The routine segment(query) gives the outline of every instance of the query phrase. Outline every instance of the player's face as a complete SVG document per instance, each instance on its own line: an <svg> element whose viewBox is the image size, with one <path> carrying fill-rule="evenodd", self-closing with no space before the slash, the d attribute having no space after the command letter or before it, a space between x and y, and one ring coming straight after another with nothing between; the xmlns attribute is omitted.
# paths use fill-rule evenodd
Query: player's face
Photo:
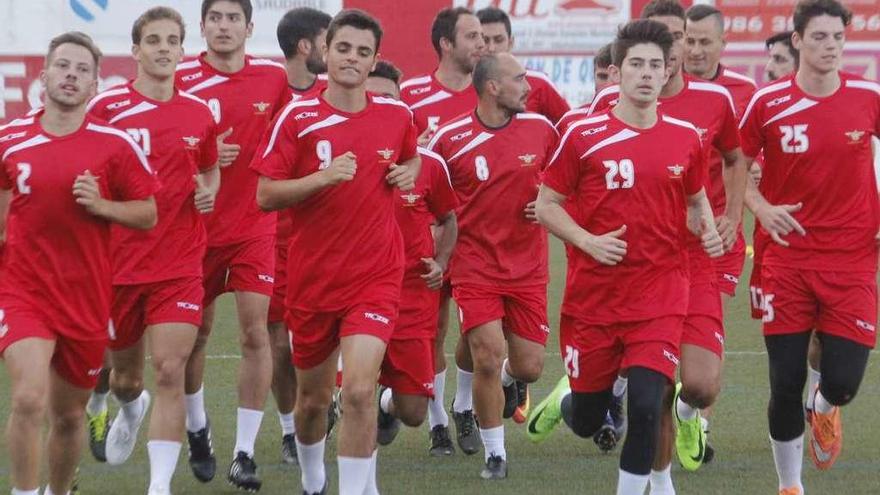
<svg viewBox="0 0 880 495"><path fill-rule="evenodd" d="M594 66L594 94L597 93L606 87L612 84L609 68L608 67L602 68Z"/></svg>
<svg viewBox="0 0 880 495"><path fill-rule="evenodd" d="M497 87L497 91L496 98L498 106L505 110L511 115L520 112L524 112L526 108L526 104L530 88L526 78L526 71L518 61L510 54L500 57L498 64L498 70L499 76L497 80L493 80Z"/></svg>
<svg viewBox="0 0 880 495"><path fill-rule="evenodd" d="M400 93L398 85L391 80L384 77L368 77L366 84L366 90L371 93L382 96L399 100L400 98Z"/></svg>
<svg viewBox="0 0 880 495"><path fill-rule="evenodd" d="M311 50L307 59L306 60L306 68L313 74L321 74L326 72L327 68L323 58L323 51L326 40L326 29L322 29L311 42Z"/></svg>
<svg viewBox="0 0 880 495"><path fill-rule="evenodd" d="M620 90L622 94L635 103L649 104L656 101L662 88L668 79L667 72L662 50L658 45L649 43L635 45L628 50L627 54L619 68L612 67L612 71L617 73L620 83Z"/></svg>
<svg viewBox="0 0 880 495"><path fill-rule="evenodd" d="M512 38L507 33L505 25L502 22L482 24L483 39L485 46L485 52L489 54L502 53L506 53L512 51Z"/></svg>
<svg viewBox="0 0 880 495"><path fill-rule="evenodd" d="M785 44L777 42L770 46L768 61L766 65L766 71L768 79L773 81L786 76L792 73L796 70L795 60L789 49Z"/></svg>
<svg viewBox="0 0 880 495"><path fill-rule="evenodd" d="M455 34L455 42L452 46L451 56L462 72L471 73L484 52L485 46L482 35L481 25L477 17L473 15L460 15L457 20Z"/></svg>
<svg viewBox="0 0 880 495"><path fill-rule="evenodd" d="M841 57L845 41L845 26L840 18L824 14L809 20L806 26L802 38L796 31L792 38L794 47L800 51L800 64L802 68L807 67L820 74L837 71L841 62Z"/></svg>
<svg viewBox="0 0 880 495"><path fill-rule="evenodd" d="M57 47L41 73L40 78L46 93L46 98L61 107L71 108L83 105L97 93L97 69L91 52L84 47L70 43L66 43Z"/></svg>
<svg viewBox="0 0 880 495"><path fill-rule="evenodd" d="M160 19L146 24L141 31L141 43L133 46L133 54L139 65L139 70L157 79L165 79L173 77L177 66L183 54L180 25L169 19Z"/></svg>
<svg viewBox="0 0 880 495"><path fill-rule="evenodd" d="M221 54L229 54L244 50L245 40L251 36L253 24L246 21L244 12L240 4L224 0L220 0L212 4L201 24L201 32L207 43L209 50Z"/></svg>
<svg viewBox="0 0 880 495"><path fill-rule="evenodd" d="M697 74L704 74L718 67L725 44L722 30L714 16L710 16L698 21L690 21L686 23L685 44L685 70L690 73Z"/></svg>
<svg viewBox="0 0 880 495"><path fill-rule="evenodd" d="M685 30L685 24L684 20L676 16L654 16L649 19L660 22L667 26L671 33L674 40L667 64L667 70L671 78L680 72L683 62Z"/></svg>
<svg viewBox="0 0 880 495"><path fill-rule="evenodd" d="M351 26L343 26L337 30L329 47L325 46L325 59L328 71L328 77L341 86L348 88L355 88L363 85L375 64L377 54L375 50L376 40L372 31L368 30L357 29Z"/></svg>

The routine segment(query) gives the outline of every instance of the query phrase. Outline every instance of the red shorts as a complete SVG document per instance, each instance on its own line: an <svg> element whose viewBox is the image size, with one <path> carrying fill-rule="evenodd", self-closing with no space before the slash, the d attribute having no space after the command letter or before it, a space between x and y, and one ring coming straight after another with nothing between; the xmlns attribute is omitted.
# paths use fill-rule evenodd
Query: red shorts
<svg viewBox="0 0 880 495"><path fill-rule="evenodd" d="M441 291L428 288L423 279L419 278L406 277L403 282L399 307L399 313L393 335L394 340L423 339L433 340L436 336L439 312Z"/></svg>
<svg viewBox="0 0 880 495"><path fill-rule="evenodd" d="M111 311L112 321L109 348L115 351L130 348L141 339L147 326L164 323L182 323L200 326L202 322L204 291L201 277L191 277L144 284L115 286Z"/></svg>
<svg viewBox="0 0 880 495"><path fill-rule="evenodd" d="M684 322L681 338L681 344L687 344L697 346L713 352L723 358L724 340L723 310L720 292L716 284L705 284L691 285L689 292L689 298L688 313Z"/></svg>
<svg viewBox="0 0 880 495"><path fill-rule="evenodd" d="M208 247L203 265L204 269L205 306L211 305L217 297L226 292L252 292L268 296L272 296L275 268L275 236L263 236L233 245Z"/></svg>
<svg viewBox="0 0 880 495"><path fill-rule="evenodd" d="M763 305L763 291L761 281L761 275L762 267L756 254L754 261L749 283L750 299L750 312L752 319L761 320L763 319L764 312Z"/></svg>
<svg viewBox="0 0 880 495"><path fill-rule="evenodd" d="M94 388L103 365L103 360L109 337L87 340L80 340L60 333L47 324L45 317L25 306L17 307L4 304L4 308L0 312L0 357L4 354L7 348L16 342L30 338L36 338L56 341L55 348L51 361L51 365L61 377L74 386L85 389Z"/></svg>
<svg viewBox="0 0 880 495"><path fill-rule="evenodd" d="M716 270L717 277L720 293L735 296L736 289L742 272L745 258L746 244L742 231L740 231L731 252L727 253L720 257L713 260Z"/></svg>
<svg viewBox="0 0 880 495"><path fill-rule="evenodd" d="M379 383L390 388L396 393L423 396L433 399L434 363L434 339L392 339L388 346L381 368Z"/></svg>
<svg viewBox="0 0 880 495"><path fill-rule="evenodd" d="M591 324L563 314L560 321L560 349L572 390L576 392L600 392L611 388L620 370L636 367L642 367L662 373L673 383L679 360L679 346L684 316L666 316L647 321L602 325Z"/></svg>
<svg viewBox="0 0 880 495"><path fill-rule="evenodd" d="M457 285L453 287L453 296L459 308L460 327L463 335L477 327L496 320L501 320L503 329L527 340L545 345L550 331L547 316L547 286L541 285L513 288L482 287Z"/></svg>
<svg viewBox="0 0 880 495"><path fill-rule="evenodd" d="M818 271L776 266L763 266L761 275L764 307L763 328L765 335L772 335L798 333L811 329L824 333L841 337L871 348L875 347L877 316L877 285L875 272L852 272Z"/></svg>
<svg viewBox="0 0 880 495"><path fill-rule="evenodd" d="M287 271L288 249L287 242L276 244L275 255L275 270L273 290L271 297L268 315L268 323L283 322L285 313L285 299L287 288Z"/></svg>

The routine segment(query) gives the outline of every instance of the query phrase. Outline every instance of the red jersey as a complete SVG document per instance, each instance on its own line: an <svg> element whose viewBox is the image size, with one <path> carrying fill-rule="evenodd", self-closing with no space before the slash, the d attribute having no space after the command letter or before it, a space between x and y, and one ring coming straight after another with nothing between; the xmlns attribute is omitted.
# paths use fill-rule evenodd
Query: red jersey
<svg viewBox="0 0 880 495"><path fill-rule="evenodd" d="M524 211L528 203L536 200L541 174L558 143L558 136L549 120L539 114L521 113L514 115L506 125L500 128L491 128L482 124L475 111L439 129L428 147L446 159L452 179L452 184L461 205L457 211L459 234L450 269L452 285L466 284L495 287L531 286L548 282L547 251L547 235L542 227L526 218Z"/></svg>
<svg viewBox="0 0 880 495"><path fill-rule="evenodd" d="M333 158L350 151L356 155L358 168L354 180L326 188L290 208L296 227L290 237L288 273L287 307L316 311L333 311L342 309L362 295L363 290L378 279L393 277L402 281L404 264L403 243L395 214L395 197L400 191L386 183L385 177L391 164L404 162L417 156L416 143L418 135L412 121L412 114L402 102L369 94L367 107L358 113L347 113L334 108L320 96L288 104L279 115L260 148L265 149L251 166L258 174L277 180L300 179L329 166Z"/></svg>
<svg viewBox="0 0 880 495"><path fill-rule="evenodd" d="M528 70L526 74L526 79L531 88L529 93L526 107L527 111L541 114L548 118L553 123L557 122L564 114L570 110L569 104L561 95L553 84L551 79L543 72Z"/></svg>
<svg viewBox="0 0 880 495"><path fill-rule="evenodd" d="M454 91L443 86L433 74L407 80L400 85L401 100L409 106L413 113L415 123L419 133L423 133L428 127L438 127L447 123L451 120L474 109L477 105L478 99L476 92L472 85L461 91Z"/></svg>
<svg viewBox="0 0 880 495"><path fill-rule="evenodd" d="M568 128L545 174L544 184L576 203L579 214L573 218L581 227L597 236L615 230L625 224L628 228L622 238L628 243L627 253L617 266L602 265L578 248L570 249L569 264L562 313L591 324L604 325L653 319L664 315L686 315L688 301L688 285L686 241L691 234L686 229L687 196L700 192L705 159L699 133L692 124L661 114L654 126L648 129L630 128L609 111L577 122Z"/></svg>
<svg viewBox="0 0 880 495"><path fill-rule="evenodd" d="M212 114L205 102L180 90L167 102L156 101L141 94L129 83L106 91L96 96L89 104L91 114L127 132L142 149L163 187L155 194L159 221L152 230L130 229L117 224L112 226L112 242L114 285L142 284L187 277L201 276L206 239L204 222L194 203L195 182L192 176L217 166L216 129Z"/></svg>
<svg viewBox="0 0 880 495"><path fill-rule="evenodd" d="M590 114L590 104L586 104L586 105L570 110L563 115L555 124L557 130L560 134L564 134L570 125L575 122L587 118Z"/></svg>
<svg viewBox="0 0 880 495"><path fill-rule="evenodd" d="M834 94L821 98L808 95L801 90L791 76L758 90L747 107L741 123L744 154L754 158L763 148L764 164L760 190L770 204L803 204L802 210L792 214L806 231L805 237L794 233L784 237L791 245L787 248L772 242L767 242L762 262L764 266L775 265L814 270L857 271L875 271L877 267L876 235L880 226L880 215L870 136L880 135L880 84L840 72L841 86Z"/></svg>
<svg viewBox="0 0 880 495"><path fill-rule="evenodd" d="M221 187L216 199L214 211L206 216L209 246L222 246L236 244L258 237L275 234L275 214L263 212L256 204L257 175L248 168L262 136L274 116L291 98L286 71L280 63L246 56L244 68L235 73L220 72L205 61L205 52L196 59L178 65L175 84L183 90L206 101L213 112L220 135L231 128L233 132L224 142L241 145L240 155L232 164L221 169Z"/></svg>
<svg viewBox="0 0 880 495"><path fill-rule="evenodd" d="M89 213L75 201L72 189L76 177L88 170L97 177L103 197L118 201L147 199L158 189L158 183L142 151L127 134L90 115L86 116L79 130L62 137L55 137L45 132L39 121L44 112L40 111L34 116L14 121L0 130L0 189L13 190L7 221L7 236L0 285L0 305L24 304L28 309L39 312L53 331L82 340L106 338L110 312L112 274L110 244L110 223Z"/></svg>

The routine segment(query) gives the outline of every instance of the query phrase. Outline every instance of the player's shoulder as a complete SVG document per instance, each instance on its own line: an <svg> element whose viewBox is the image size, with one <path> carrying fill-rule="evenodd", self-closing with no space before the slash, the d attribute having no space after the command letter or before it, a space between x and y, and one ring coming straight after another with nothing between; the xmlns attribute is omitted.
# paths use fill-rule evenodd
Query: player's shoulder
<svg viewBox="0 0 880 495"><path fill-rule="evenodd" d="M588 116L572 121L565 130L562 137L563 143L569 143L575 141L601 140L610 128L610 124L612 120L607 111L603 111L596 114Z"/></svg>
<svg viewBox="0 0 880 495"><path fill-rule="evenodd" d="M408 105L401 101L393 98L375 95L371 95L371 100L381 111L393 114L400 114L411 118L412 113Z"/></svg>
<svg viewBox="0 0 880 495"><path fill-rule="evenodd" d="M549 75L543 72L535 70L527 69L526 72L526 77L533 90L534 90L546 87L554 87L552 80Z"/></svg>
<svg viewBox="0 0 880 495"><path fill-rule="evenodd" d="M691 122L684 120L675 118L665 114L660 114L661 120L670 131L694 138L699 143L701 135L699 129Z"/></svg>
<svg viewBox="0 0 880 495"><path fill-rule="evenodd" d="M475 122L473 117L470 112L453 119L438 128L427 148L434 149L437 143L443 141L452 142L459 141L473 134Z"/></svg>
<svg viewBox="0 0 880 495"><path fill-rule="evenodd" d="M872 93L876 96L880 96L880 83L854 74L842 72L841 76L844 86L848 89L859 91L866 91Z"/></svg>
<svg viewBox="0 0 880 495"><path fill-rule="evenodd" d="M286 76L286 69L284 65L276 61L270 59L247 56L248 66L253 70L262 73L273 74L275 75L280 74Z"/></svg>
<svg viewBox="0 0 880 495"><path fill-rule="evenodd" d="M178 97L178 101L186 108L195 113L203 116L209 118L211 122L214 122L214 115L208 103L204 100L188 92L179 89L177 93Z"/></svg>
<svg viewBox="0 0 880 495"><path fill-rule="evenodd" d="M745 75L724 67L720 75L725 79L725 86L745 86L749 87L753 90L757 89L757 84L755 80Z"/></svg>
<svg viewBox="0 0 880 495"><path fill-rule="evenodd" d="M430 87L433 82L433 78L430 74L426 74L407 79L400 84L401 91L409 93L412 88Z"/></svg>
<svg viewBox="0 0 880 495"><path fill-rule="evenodd" d="M177 65L176 69L176 73L179 75L188 73L202 68L202 60L198 57L193 58L182 61Z"/></svg>
<svg viewBox="0 0 880 495"><path fill-rule="evenodd" d="M322 106L320 100L316 97L302 99L291 101L279 112L276 122L276 127L285 122L300 126L303 124L307 125L325 115L320 110Z"/></svg>
<svg viewBox="0 0 880 495"><path fill-rule="evenodd" d="M132 92L127 83L123 83L107 89L99 93L90 100L86 107L87 112L92 112L98 110L102 112L112 111L131 104L131 100Z"/></svg>
<svg viewBox="0 0 880 495"><path fill-rule="evenodd" d="M94 149L104 149L111 152L117 151L125 153L134 153L140 163L147 171L152 172L142 148L136 143L128 133L110 125L109 123L93 116L86 116L85 130L89 135L89 142L94 145Z"/></svg>
<svg viewBox="0 0 880 495"><path fill-rule="evenodd" d="M620 89L619 85L609 85L598 92L593 99L588 110L588 114L592 114L605 108L616 105L619 98Z"/></svg>
<svg viewBox="0 0 880 495"><path fill-rule="evenodd" d="M417 149L422 161L422 171L435 172L430 175L441 174L451 185L451 177L446 162L441 155L424 147L419 146Z"/></svg>
<svg viewBox="0 0 880 495"><path fill-rule="evenodd" d="M14 119L1 126L0 127L0 149L3 153L2 158L5 159L8 154L12 150L40 135L38 126L36 122L36 116L31 115L27 115L23 117Z"/></svg>
<svg viewBox="0 0 880 495"><path fill-rule="evenodd" d="M690 80L688 83L688 89L696 93L702 94L708 98L716 98L719 102L728 104L735 114L735 106L732 94L724 85L713 82L698 80Z"/></svg>
<svg viewBox="0 0 880 495"><path fill-rule="evenodd" d="M753 94L742 116L741 125L755 112L768 110L782 105L793 100L795 87L792 76L787 77L760 88Z"/></svg>
<svg viewBox="0 0 880 495"><path fill-rule="evenodd" d="M545 116L541 114L533 112L520 112L513 117L516 121L520 122L522 126L529 128L537 128L546 131L552 131L556 133L555 125Z"/></svg>
<svg viewBox="0 0 880 495"><path fill-rule="evenodd" d="M431 102L430 97L436 97L436 93L439 93L439 86L435 85L433 76L429 74L408 79L400 84L401 99L414 108L418 106Z"/></svg>

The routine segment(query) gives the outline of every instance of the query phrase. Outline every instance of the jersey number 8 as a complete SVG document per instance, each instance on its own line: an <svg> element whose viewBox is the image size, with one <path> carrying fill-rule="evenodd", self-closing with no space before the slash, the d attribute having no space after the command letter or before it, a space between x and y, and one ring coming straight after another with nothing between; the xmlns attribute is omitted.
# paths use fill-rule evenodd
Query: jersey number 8
<svg viewBox="0 0 880 495"><path fill-rule="evenodd" d="M480 155L475 158L475 166L476 176L478 180L483 181L488 180L490 174L487 160L484 156Z"/></svg>
<svg viewBox="0 0 880 495"><path fill-rule="evenodd" d="M332 150L331 143L327 140L319 140L316 145L316 153L319 160L321 160L321 164L319 166L319 170L323 170L329 168L332 162Z"/></svg>

